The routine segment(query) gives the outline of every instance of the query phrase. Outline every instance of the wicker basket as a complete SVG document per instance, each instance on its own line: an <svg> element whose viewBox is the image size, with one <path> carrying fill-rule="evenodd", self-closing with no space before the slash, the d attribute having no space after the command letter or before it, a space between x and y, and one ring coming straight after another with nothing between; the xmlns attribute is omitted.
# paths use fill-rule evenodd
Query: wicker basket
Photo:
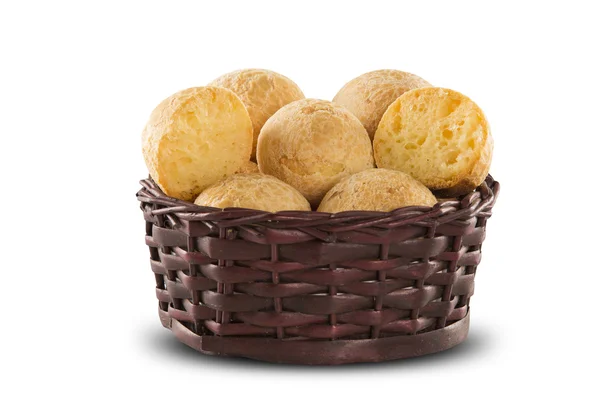
<svg viewBox="0 0 600 400"><path fill-rule="evenodd" d="M499 190L499 184L490 177L474 192L458 200L439 203L433 207L406 207L388 213L351 211L335 214L312 212L281 212L273 214L249 209L218 209L199 206L168 197L150 180L140 181L143 187L137 194L146 222L146 242L150 250L151 267L155 276L160 320L182 342L203 353L243 357L281 363L312 364L337 364L380 361L418 356L447 349L466 339L469 323L469 299L473 293L475 272L480 260L486 225Z"/></svg>

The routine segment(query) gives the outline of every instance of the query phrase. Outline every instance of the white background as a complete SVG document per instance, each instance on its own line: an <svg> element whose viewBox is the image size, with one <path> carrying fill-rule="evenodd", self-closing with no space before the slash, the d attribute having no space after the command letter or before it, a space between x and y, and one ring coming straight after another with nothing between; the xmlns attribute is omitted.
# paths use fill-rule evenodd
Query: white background
<svg viewBox="0 0 600 400"><path fill-rule="evenodd" d="M237 399L338 398L537 398L546 395L574 398L598 398L593 385L598 372L599 271L598 204L600 80L598 12L591 6L596 2L412 2L388 1L301 1L187 2L1 2L0 10L0 136L2 243L1 389L3 398L140 398ZM459 90L474 99L488 115L496 145L492 173L503 185L488 231L471 311L470 339L451 351L423 358L382 364L326 368L284 366L202 356L178 343L159 323L142 217L135 198L139 180L147 174L140 152L140 133L152 108L173 91L205 84L226 71L249 67L270 68L294 79L308 97L331 99L342 85L355 76L374 69L391 68L414 72L434 84Z"/></svg>

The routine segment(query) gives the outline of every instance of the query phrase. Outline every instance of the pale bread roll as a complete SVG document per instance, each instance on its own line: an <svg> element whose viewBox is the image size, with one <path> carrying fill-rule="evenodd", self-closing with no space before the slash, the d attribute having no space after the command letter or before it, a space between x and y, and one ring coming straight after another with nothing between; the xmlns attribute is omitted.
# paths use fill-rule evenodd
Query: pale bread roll
<svg viewBox="0 0 600 400"><path fill-rule="evenodd" d="M252 121L254 135L253 144L252 159L255 160L256 146L258 136L262 127L269 117L282 107L287 104L305 97L302 91L293 81L286 77L273 71L262 69L243 69L226 74L212 81L209 85L214 86L224 87L235 92L245 105Z"/></svg>
<svg viewBox="0 0 600 400"><path fill-rule="evenodd" d="M409 175L399 171L384 169L370 169L358 173L346 178L333 187L325 196L319 206L317 211L333 213L352 210L389 211L402 207L411 206L434 206L438 201L429 189Z"/></svg>
<svg viewBox="0 0 600 400"><path fill-rule="evenodd" d="M437 88L420 88L405 93L390 106L381 120L373 142L376 162L379 167L399 170L408 173L432 190L440 197L453 197L465 194L473 190L485 180L491 164L493 142L488 123L482 111L472 100L460 93L449 89Z"/></svg>
<svg viewBox="0 0 600 400"><path fill-rule="evenodd" d="M212 185L202 192L195 201L195 204L220 208L237 207L274 212L286 210L296 210L311 211L310 204L296 189L272 176L258 173L250 174L236 174Z"/></svg>
<svg viewBox="0 0 600 400"><path fill-rule="evenodd" d="M342 105L352 112L361 122L365 127L372 140L380 120L389 105L405 92L412 89L431 86L428 82L416 75L406 72L395 70L386 69L380 70L372 71L359 76L348 82L334 97L333 102Z"/></svg>
<svg viewBox="0 0 600 400"><path fill-rule="evenodd" d="M246 161L242 166L236 173L259 173L259 169L257 164L251 161Z"/></svg>
<svg viewBox="0 0 600 400"><path fill-rule="evenodd" d="M238 97L231 90L215 87L197 87L181 91L167 98L154 109L142 135L143 155L151 176L166 195L191 202L205 188L240 169L249 158L252 150L252 124L246 108Z"/></svg>
<svg viewBox="0 0 600 400"><path fill-rule="evenodd" d="M257 158L260 171L274 176L293 186L308 199L312 205L317 206L327 191L345 177L374 166L371 143L366 131L358 119L343 107L325 100L305 99L287 105L274 114L262 128L258 141Z"/></svg>

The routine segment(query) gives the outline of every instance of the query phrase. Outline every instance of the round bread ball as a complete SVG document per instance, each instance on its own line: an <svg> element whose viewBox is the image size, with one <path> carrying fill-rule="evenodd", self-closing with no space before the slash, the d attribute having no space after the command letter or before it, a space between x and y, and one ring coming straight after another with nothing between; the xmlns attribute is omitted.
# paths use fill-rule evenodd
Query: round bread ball
<svg viewBox="0 0 600 400"><path fill-rule="evenodd" d="M376 162L379 167L399 170L408 173L442 197L456 197L472 191L484 181L488 173L492 158L493 142L488 123L481 109L470 99L461 93L448 89L430 87L417 89L407 92L397 99L386 111L380 123L373 142Z"/></svg>
<svg viewBox="0 0 600 400"><path fill-rule="evenodd" d="M289 185L271 176L258 173L235 174L209 187L200 194L195 201L195 204L220 208L237 207L274 212L286 210L296 210L311 211L310 205L307 200L295 189Z"/></svg>
<svg viewBox="0 0 600 400"><path fill-rule="evenodd" d="M215 87L195 87L178 92L161 102L153 111L142 135L143 155L151 176L165 194L182 200L191 201L205 188L240 169L249 158L252 150L252 124L246 108L238 97L231 90Z"/></svg>
<svg viewBox="0 0 600 400"><path fill-rule="evenodd" d="M274 176L293 186L308 199L312 205L317 206L327 191L345 177L374 166L371 142L365 129L357 118L344 108L329 101L312 99L305 99L287 105L274 114L262 128L258 141L257 158L260 171Z"/></svg>
<svg viewBox="0 0 600 400"><path fill-rule="evenodd" d="M409 175L399 171L384 169L370 169L358 173L346 178L333 187L325 196L319 206L317 211L333 213L353 210L376 211L391 211L401 207L412 206L434 206L437 202L436 198L429 189Z"/></svg>
<svg viewBox="0 0 600 400"><path fill-rule="evenodd" d="M353 113L361 122L365 127L372 140L380 120L389 105L405 92L412 89L431 86L428 82L416 75L406 72L395 70L386 69L369 72L359 76L348 82L336 95L332 101L345 107Z"/></svg>
<svg viewBox="0 0 600 400"><path fill-rule="evenodd" d="M259 173L259 169L257 164L256 163L251 161L246 161L242 166L236 173Z"/></svg>
<svg viewBox="0 0 600 400"><path fill-rule="evenodd" d="M211 82L209 85L227 88L236 93L245 105L252 121L254 137L253 142L252 159L255 159L257 139L261 129L265 122L278 110L287 104L305 97L302 91L293 81L286 77L275 72L263 69L244 69L225 74Z"/></svg>

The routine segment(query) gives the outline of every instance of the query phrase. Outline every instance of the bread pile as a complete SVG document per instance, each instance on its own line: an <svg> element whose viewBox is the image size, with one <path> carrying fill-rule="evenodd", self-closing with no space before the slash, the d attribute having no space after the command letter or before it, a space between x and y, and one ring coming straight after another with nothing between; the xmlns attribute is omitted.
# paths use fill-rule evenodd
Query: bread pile
<svg viewBox="0 0 600 400"><path fill-rule="evenodd" d="M453 90L436 87L416 75L396 70L382 70L369 72L348 82L331 101L304 98L304 94L292 80L271 70L247 69L224 74L204 87L190 88L174 94L160 103L152 113L142 135L143 155L151 176L166 195L200 205L220 208L237 207L274 212L286 210L315 210L332 213L354 210L388 211L407 206L432 206L438 202L436 198L453 198L469 193L482 183L490 168L493 146L489 125L481 109L466 96Z"/></svg>

